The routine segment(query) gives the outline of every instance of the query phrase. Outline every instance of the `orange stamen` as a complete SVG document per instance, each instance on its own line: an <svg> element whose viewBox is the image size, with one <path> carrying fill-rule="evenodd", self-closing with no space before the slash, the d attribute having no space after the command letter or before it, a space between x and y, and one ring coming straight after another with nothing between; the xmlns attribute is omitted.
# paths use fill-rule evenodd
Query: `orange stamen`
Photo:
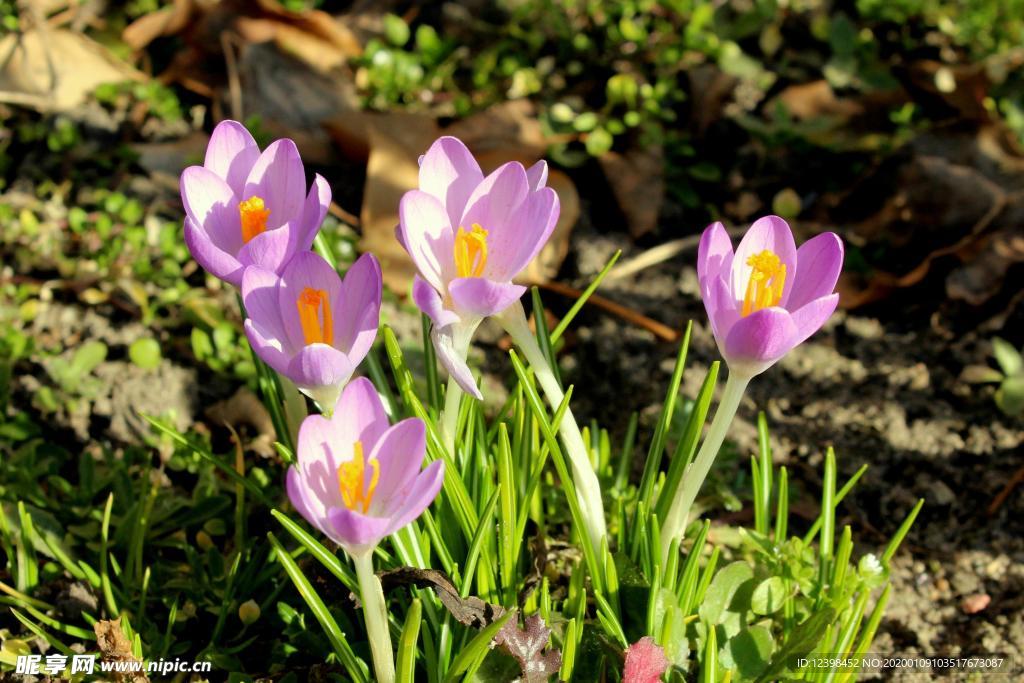
<svg viewBox="0 0 1024 683"><path fill-rule="evenodd" d="M467 233L461 226L455 238L454 249L454 258L457 276L461 278L472 277L480 277L483 273L487 259L488 252L486 239L489 232L478 224L473 224L471 231Z"/></svg>
<svg viewBox="0 0 1024 683"><path fill-rule="evenodd" d="M368 512L379 478L379 462L375 459L370 460L369 464L372 471L368 486L365 479L366 463L363 448L361 441L356 441L353 447L354 452L352 459L341 464L337 469L340 491L344 504L351 510L355 510L357 504L364 515Z"/></svg>
<svg viewBox="0 0 1024 683"><path fill-rule="evenodd" d="M298 297L296 303L306 345L317 343L324 343L329 345L333 344L333 323L329 298L325 290L305 287Z"/></svg>
<svg viewBox="0 0 1024 683"><path fill-rule="evenodd" d="M265 208L264 200L260 197L254 196L239 203L239 209L241 220L241 229L243 242L247 243L252 239L266 230L266 224L270 211Z"/></svg>
<svg viewBox="0 0 1024 683"><path fill-rule="evenodd" d="M741 313L744 318L757 310L777 305L782 297L786 276L786 266L776 254L769 250L765 250L749 257L746 263L753 268L746 288Z"/></svg>

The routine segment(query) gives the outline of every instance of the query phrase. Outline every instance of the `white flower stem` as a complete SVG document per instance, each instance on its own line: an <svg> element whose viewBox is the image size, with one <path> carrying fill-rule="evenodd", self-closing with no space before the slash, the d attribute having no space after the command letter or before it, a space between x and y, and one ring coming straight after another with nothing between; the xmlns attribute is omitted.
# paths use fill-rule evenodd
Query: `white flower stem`
<svg viewBox="0 0 1024 683"><path fill-rule="evenodd" d="M677 539L681 542L685 532L687 519L691 508L702 485L705 480L720 449L730 425L735 415L751 377L744 375L738 375L731 369L719 404L706 436L696 456L684 472L678 492L673 500L665 519L660 521L661 529L661 567L667 566L668 555L672 541Z"/></svg>
<svg viewBox="0 0 1024 683"><path fill-rule="evenodd" d="M464 391L455 379L453 375L449 374L446 390L444 405L440 418L441 437L447 451L455 458L455 445L461 401ZM459 357L464 361L468 358L470 341L479 323L456 327L453 333L453 342L454 348Z"/></svg>
<svg viewBox="0 0 1024 683"><path fill-rule="evenodd" d="M602 540L607 533L599 479L592 466L581 433L571 409L567 407L559 427L560 432L573 472L573 478L588 534L595 550L600 553ZM552 410L557 410L566 397L546 358L529 326L521 303L517 301L496 317L523 353L544 393Z"/></svg>
<svg viewBox="0 0 1024 683"><path fill-rule="evenodd" d="M373 661L376 680L380 683L393 683L395 679L395 664L384 596L380 581L374 572L372 558L374 552L370 551L353 556L360 592L365 623Z"/></svg>

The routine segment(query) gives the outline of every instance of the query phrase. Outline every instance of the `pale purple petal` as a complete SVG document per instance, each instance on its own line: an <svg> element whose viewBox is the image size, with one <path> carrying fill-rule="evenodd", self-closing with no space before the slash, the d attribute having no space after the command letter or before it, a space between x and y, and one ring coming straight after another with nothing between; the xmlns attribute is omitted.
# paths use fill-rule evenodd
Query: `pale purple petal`
<svg viewBox="0 0 1024 683"><path fill-rule="evenodd" d="M701 281L702 292L706 310L711 324L714 337L721 348L732 327L740 318L740 312L723 277L719 275L710 280Z"/></svg>
<svg viewBox="0 0 1024 683"><path fill-rule="evenodd" d="M334 408L332 424L339 440L350 445L356 441L362 441L364 445L364 455L368 456L373 448L389 427L388 419L378 392L371 381L363 376L353 380L345 387ZM343 460L351 459L350 446Z"/></svg>
<svg viewBox="0 0 1024 683"><path fill-rule="evenodd" d="M525 286L508 283L495 282L482 278L459 278L452 281L449 285L449 291L456 311L463 313L468 313L478 317L485 317L499 313L521 297L526 290Z"/></svg>
<svg viewBox="0 0 1024 683"><path fill-rule="evenodd" d="M302 348L290 361L286 375L303 390L314 390L320 388L334 388L339 389L349 380L355 368L344 353L326 344L316 343Z"/></svg>
<svg viewBox="0 0 1024 683"><path fill-rule="evenodd" d="M342 289L342 281L334 268L315 252L302 252L294 255L284 268L282 274L282 282L279 288L279 304L284 328L292 346L297 349L305 346L305 339L299 315L297 302L304 289L323 290L328 295L333 317L340 316L339 306Z"/></svg>
<svg viewBox="0 0 1024 683"><path fill-rule="evenodd" d="M452 224L453 228L462 227L468 231L474 224L478 224L489 233L489 239L498 239L498 235L507 230L514 231L520 228L511 221L514 212L525 199L529 191L529 185L525 170L520 162L507 162L491 173L475 188L467 203L467 207L458 225ZM508 238L502 237L499 241L505 243Z"/></svg>
<svg viewBox="0 0 1024 683"><path fill-rule="evenodd" d="M421 276L437 290L443 291L445 283L454 276L454 237L450 220L443 206L437 198L425 192L412 190L403 195L399 206L401 241L418 269Z"/></svg>
<svg viewBox="0 0 1024 683"><path fill-rule="evenodd" d="M457 314L452 311L445 309L441 296L431 285L416 274L413 281L412 294L415 303L433 322L435 326L443 327L458 322L459 318Z"/></svg>
<svg viewBox="0 0 1024 683"><path fill-rule="evenodd" d="M246 243L238 253L238 260L245 266L255 265L279 273L289 261L296 250L295 235L287 226L265 231L255 236Z"/></svg>
<svg viewBox="0 0 1024 683"><path fill-rule="evenodd" d="M784 306L793 287L791 278L797 269L796 248L792 232L784 220L776 216L766 216L755 221L744 236L736 250L731 269L731 289L735 299L742 301L753 269L746 261L752 256L766 250L775 253L786 267L787 279L779 305Z"/></svg>
<svg viewBox="0 0 1024 683"><path fill-rule="evenodd" d="M310 500L304 481L297 467L291 466L286 474L286 491L293 506L300 515L316 529L325 532L326 522L326 508L317 501Z"/></svg>
<svg viewBox="0 0 1024 683"><path fill-rule="evenodd" d="M426 432L424 422L417 418L408 418L391 427L381 436L369 457L377 459L380 473L378 483L370 509L371 514L385 516L393 516L406 498L413 483L420 470L425 453L426 443Z"/></svg>
<svg viewBox="0 0 1024 683"><path fill-rule="evenodd" d="M731 240L725 228L721 222L715 222L707 227L702 234L698 250L697 262L698 278L703 281L720 276L728 278L733 259L733 249Z"/></svg>
<svg viewBox="0 0 1024 683"><path fill-rule="evenodd" d="M329 209L332 197L330 186L320 174L316 174L305 201L301 220L293 222L293 228L296 232L296 251L306 251L310 249Z"/></svg>
<svg viewBox="0 0 1024 683"><path fill-rule="evenodd" d="M259 157L246 180L241 199L245 200L257 196L263 199L265 208L270 211L266 226L268 230L276 228L302 215L306 197L306 182L304 168L297 147L291 139L281 139L270 144Z"/></svg>
<svg viewBox="0 0 1024 683"><path fill-rule="evenodd" d="M224 252L235 256L243 244L240 214L235 196L225 181L208 169L198 166L193 166L185 169L180 178L180 191L186 214L194 220L197 225L202 227L211 242Z"/></svg>
<svg viewBox="0 0 1024 683"><path fill-rule="evenodd" d="M341 506L332 509L327 513L329 529L334 533L328 534L350 554L360 554L374 547L389 534L392 519L385 517L370 517Z"/></svg>
<svg viewBox="0 0 1024 683"><path fill-rule="evenodd" d="M266 328L262 327L251 319L247 319L244 323L244 328L246 335L253 350L260 359L277 372L283 374L287 374L292 357L291 350L283 347L282 338L273 334Z"/></svg>
<svg viewBox="0 0 1024 683"><path fill-rule="evenodd" d="M454 325L439 327L435 325L431 331L431 336L438 358L449 374L465 392L479 400L483 398L465 358L455 349L454 340L452 334Z"/></svg>
<svg viewBox="0 0 1024 683"><path fill-rule="evenodd" d="M236 197L240 197L246 180L260 154L257 144L247 129L237 121L225 120L216 126L210 137L205 156L204 167L224 179Z"/></svg>
<svg viewBox="0 0 1024 683"><path fill-rule="evenodd" d="M184 223L184 241L191 254L198 264L212 275L237 287L241 285L244 268L235 256L224 251L213 243L207 233L190 218L186 217Z"/></svg>
<svg viewBox="0 0 1024 683"><path fill-rule="evenodd" d="M301 476L297 484L301 486L304 494L303 500L314 520L322 520L329 508L344 505L339 487L337 470L341 463L351 458L353 453L353 443L342 438L329 420L323 416L314 414L305 418L300 426L296 452L298 472Z"/></svg>
<svg viewBox="0 0 1024 683"><path fill-rule="evenodd" d="M786 307L789 311L796 311L816 299L826 296L834 291L843 264L844 250L842 240L835 233L827 232L816 236L800 246L797 251L797 263Z"/></svg>
<svg viewBox="0 0 1024 683"><path fill-rule="evenodd" d="M832 294L813 300L790 314L797 330L794 345L801 343L821 328L835 310L839 300L839 294Z"/></svg>
<svg viewBox="0 0 1024 683"><path fill-rule="evenodd" d="M505 223L490 231L487 238L488 248L488 258L483 275L492 280L511 281L527 266L546 244L558 221L560 206L557 194L552 188L544 188L530 194L519 206Z"/></svg>
<svg viewBox="0 0 1024 683"><path fill-rule="evenodd" d="M382 291L382 273L378 262L372 254L366 253L356 260L347 272L343 282L341 295L333 311L334 333L334 346L345 350L353 365L358 365L370 350L378 331Z"/></svg>
<svg viewBox="0 0 1024 683"><path fill-rule="evenodd" d="M434 461L419 475L408 489L399 509L395 511L388 531L389 535L399 530L420 516L426 508L430 506L436 498L443 484L444 474L444 462L440 459Z"/></svg>
<svg viewBox="0 0 1024 683"><path fill-rule="evenodd" d="M473 191L483 179L483 174L476 160L458 137L445 136L436 140L420 160L419 181L419 189L437 198L447 212L451 226L457 228L467 202Z"/></svg>
<svg viewBox="0 0 1024 683"><path fill-rule="evenodd" d="M537 162L526 171L529 184L531 190L536 191L542 188L546 187L546 183L548 178L548 166L546 161L542 159Z"/></svg>
<svg viewBox="0 0 1024 683"><path fill-rule="evenodd" d="M794 347L798 331L790 313L781 307L769 307L755 312L738 320L733 326L726 337L723 354L732 369L742 369L754 374L761 372L779 359Z"/></svg>

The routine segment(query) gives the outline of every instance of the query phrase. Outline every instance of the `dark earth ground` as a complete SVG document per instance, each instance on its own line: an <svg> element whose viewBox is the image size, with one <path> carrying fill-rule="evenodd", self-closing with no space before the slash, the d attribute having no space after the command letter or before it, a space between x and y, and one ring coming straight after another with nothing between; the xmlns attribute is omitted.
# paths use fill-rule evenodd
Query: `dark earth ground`
<svg viewBox="0 0 1024 683"><path fill-rule="evenodd" d="M882 655L973 655L1001 653L1024 665L1024 490L1015 491L992 517L985 510L1021 464L1022 426L996 411L991 386L968 385L958 378L965 365L988 363L990 337L1001 333L1020 346L1012 331L1024 329L1024 303L1011 292L975 311L930 296L943 287L930 279L868 308L836 314L826 328L752 383L730 435L736 446L733 458L723 458L715 477L745 497L746 456L756 447L756 410L768 415L775 461L790 468L794 534L816 516L824 447L835 446L841 483L867 462L868 472L841 505L837 523L852 525L856 555L880 551L919 497L927 503L893 564L894 591L873 650ZM641 453L650 435L672 370L676 345L659 341L649 332L588 306L572 325L561 360L565 382L575 384L574 409L582 423L596 418L620 442L631 411L641 412ZM163 413L176 407L182 430L195 421L214 422L203 412L234 392L235 385L192 361L186 336L174 342L159 370L160 392L152 392L153 376L114 356L95 370L109 391L77 415L65 415L59 425L63 439L87 443L90 437L134 443L147 429L135 412ZM677 329L691 318L695 324L683 393L693 397L716 351L697 292L694 249L673 259L602 287L602 295ZM77 336L123 347L147 332L145 326L108 307L88 308L56 302L42 306L32 331L34 335L59 334L70 346ZM571 253L560 279L583 288L617 248L624 250L623 260L642 252L625 234L596 226L590 217L605 213L584 200L583 216L573 235ZM509 373L498 330L484 326L478 340L489 386L497 386ZM411 346L419 335L419 319L392 304L386 307L385 319ZM744 522L751 504L739 512L724 512L721 500L708 500L709 517ZM358 206L358 184L351 185L338 200L348 208ZM545 303L559 315L569 304L556 294L544 293ZM18 378L22 397L32 391L34 377ZM985 608L970 614L986 598L992 598Z"/></svg>

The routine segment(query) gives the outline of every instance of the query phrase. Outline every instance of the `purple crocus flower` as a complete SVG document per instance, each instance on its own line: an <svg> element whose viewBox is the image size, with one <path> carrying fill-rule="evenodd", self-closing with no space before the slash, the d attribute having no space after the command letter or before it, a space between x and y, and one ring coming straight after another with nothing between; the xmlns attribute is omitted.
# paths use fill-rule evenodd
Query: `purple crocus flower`
<svg viewBox="0 0 1024 683"><path fill-rule="evenodd" d="M378 331L383 279L378 262L371 254L364 254L351 266L343 281L334 268L314 252L306 251L295 255L279 274L256 265L246 268L242 280L242 295L247 315L245 331L256 354L274 370L292 380L301 391L316 400L323 409L330 409L357 366L368 353Z"/></svg>
<svg viewBox="0 0 1024 683"><path fill-rule="evenodd" d="M365 556L383 539L416 519L435 499L443 483L443 461L437 460L421 471L426 446L424 422L417 418L408 418L390 427L379 396L369 379L357 377L343 390L331 418L313 414L304 420L298 433L297 462L287 473L287 492L294 507L311 524L355 557Z"/></svg>
<svg viewBox="0 0 1024 683"><path fill-rule="evenodd" d="M481 395L465 361L469 339L481 320L504 310L524 293L525 287L512 283L546 243L559 218L559 196L546 185L548 169L544 160L527 169L518 162L508 162L485 177L473 155L459 139L448 136L439 138L420 160L419 189L407 192L400 201L398 238L419 270L413 285L414 302L434 321L432 337L442 363L465 391L480 399Z"/></svg>
<svg viewBox="0 0 1024 683"><path fill-rule="evenodd" d="M288 138L275 141L261 153L252 136L242 124L229 120L219 124L212 133L203 166L190 166L181 175L180 188L185 210L184 237L191 254L202 267L215 276L239 287L245 268L253 264L278 273L295 253L309 250L330 204L332 192L324 178L317 174L307 195L304 167L294 142Z"/></svg>
<svg viewBox="0 0 1024 683"><path fill-rule="evenodd" d="M729 236L721 223L713 223L703 232L698 251L698 273L702 296L718 347L733 373L752 377L762 372L819 329L836 309L839 295L833 292L842 266L844 252L842 240L829 231L810 239L797 250L789 224L777 216L767 216L754 222L734 252Z"/></svg>

